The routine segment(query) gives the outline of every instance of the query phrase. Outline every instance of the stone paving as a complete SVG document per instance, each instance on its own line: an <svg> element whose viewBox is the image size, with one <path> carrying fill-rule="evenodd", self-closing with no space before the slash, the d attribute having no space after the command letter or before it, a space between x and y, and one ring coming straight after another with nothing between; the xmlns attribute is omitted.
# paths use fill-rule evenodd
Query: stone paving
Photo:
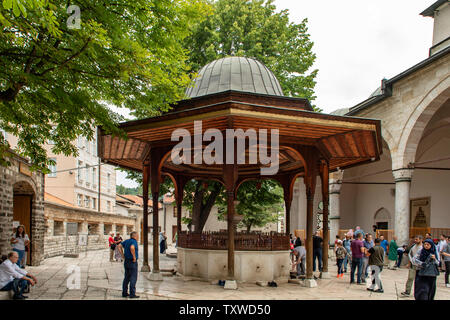
<svg viewBox="0 0 450 320"><path fill-rule="evenodd" d="M226 290L216 284L207 282L184 279L178 276L164 276L164 281L149 281L146 277L147 273L138 272L137 293L141 299L160 300L178 299L215 300L237 300L248 299L267 300L276 299L291 300L295 299L304 300L361 300L412 300L414 297L402 298L399 293L403 291L408 271L405 267L397 270L383 270L381 277L385 293L374 293L367 291L365 286L349 284L349 273L345 274L343 279L337 279L335 275L337 268L331 259L330 268L331 279L317 279L317 288L307 288L298 284L286 283L278 284L278 288L262 287L252 283L238 284L238 290ZM55 257L47 259L38 267L27 267L27 270L38 278L38 284L32 288L28 299L47 300L109 300L114 299L125 300L121 296L121 286L123 278L123 264L118 262L109 262L109 249L80 253L79 258ZM79 266L81 273L80 289L68 289L67 282L69 275L66 270L72 265ZM437 279L437 287L436 300L450 300L450 288L445 287L443 273ZM161 255L160 260L160 270L171 269L176 264L176 259ZM139 263L139 269L142 265L141 257Z"/></svg>

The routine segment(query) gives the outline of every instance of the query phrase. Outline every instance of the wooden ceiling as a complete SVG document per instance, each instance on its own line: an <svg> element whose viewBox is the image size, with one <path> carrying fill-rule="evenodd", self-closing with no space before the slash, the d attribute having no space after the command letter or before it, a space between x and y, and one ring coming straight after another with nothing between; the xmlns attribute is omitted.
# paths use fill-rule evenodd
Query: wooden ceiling
<svg viewBox="0 0 450 320"><path fill-rule="evenodd" d="M238 99L231 92L228 97L222 93L215 96L209 96L184 101L171 112L157 117L124 123L118 126L127 133L128 139L107 135L100 127L98 153L103 161L126 168L142 171L143 162L151 157L153 151L162 146L175 146L179 141L170 141L174 129L186 129L192 136L194 132L194 121L201 121L201 134L210 129L219 129L225 137L226 129L242 129L244 132L252 128L258 133L262 129L267 129L268 133L275 129L279 131L280 151L279 155L280 173L300 172L304 169L301 155L292 150L291 146L314 146L321 157L329 162L331 171L341 168L342 169L371 161L378 160L382 151L381 124L378 120L330 115L311 112L304 99L281 98L270 97L265 106L259 95L241 94ZM175 165L167 156L161 171L191 175L201 175L222 176L222 165L190 164ZM259 164L238 164L239 175L255 175L263 165ZM202 143L207 146L210 141ZM192 108L188 107L192 100ZM248 158L248 147L246 153Z"/></svg>

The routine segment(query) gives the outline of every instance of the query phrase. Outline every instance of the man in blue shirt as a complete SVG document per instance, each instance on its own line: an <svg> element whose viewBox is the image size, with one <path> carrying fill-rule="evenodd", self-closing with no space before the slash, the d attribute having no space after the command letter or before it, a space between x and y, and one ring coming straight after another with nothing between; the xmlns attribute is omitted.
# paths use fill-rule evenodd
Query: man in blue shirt
<svg viewBox="0 0 450 320"><path fill-rule="evenodd" d="M124 250L124 255L125 259L124 264L125 273L122 290L122 297L139 298L139 296L136 296L136 289L135 287L137 279L138 273L138 262L137 264L138 256L138 241L137 243L138 236L137 232L133 231L130 235L130 239L125 240L120 244ZM130 288L130 293L128 296L128 283Z"/></svg>

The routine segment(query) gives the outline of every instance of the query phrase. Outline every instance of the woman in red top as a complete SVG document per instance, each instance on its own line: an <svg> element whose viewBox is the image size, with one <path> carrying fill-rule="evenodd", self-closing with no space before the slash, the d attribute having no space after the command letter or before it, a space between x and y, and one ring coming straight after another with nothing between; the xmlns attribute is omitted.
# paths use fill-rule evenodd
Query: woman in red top
<svg viewBox="0 0 450 320"><path fill-rule="evenodd" d="M113 240L114 233L111 232L110 235L109 239L108 239L110 251L110 262L114 262L113 258L116 245L114 239Z"/></svg>

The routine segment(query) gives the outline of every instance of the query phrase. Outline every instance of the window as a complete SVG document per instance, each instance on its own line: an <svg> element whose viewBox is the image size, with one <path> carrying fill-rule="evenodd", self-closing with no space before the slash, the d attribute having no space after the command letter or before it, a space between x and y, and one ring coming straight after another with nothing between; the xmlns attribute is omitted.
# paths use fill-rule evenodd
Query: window
<svg viewBox="0 0 450 320"><path fill-rule="evenodd" d="M92 168L92 180L93 188L96 189L97 187L97 183L96 185L97 179L97 172L96 168Z"/></svg>
<svg viewBox="0 0 450 320"><path fill-rule="evenodd" d="M3 136L3 137L6 141L8 134L7 136L7 132L3 129L0 128L0 135Z"/></svg>
<svg viewBox="0 0 450 320"><path fill-rule="evenodd" d="M90 153L90 143L88 139L86 139L85 142L85 151L88 153Z"/></svg>
<svg viewBox="0 0 450 320"><path fill-rule="evenodd" d="M173 206L173 217L177 217L177 210L176 206Z"/></svg>
<svg viewBox="0 0 450 320"><path fill-rule="evenodd" d="M108 193L111 192L110 186L111 182L111 174L109 173L107 173L107 188L108 192L107 190Z"/></svg>
<svg viewBox="0 0 450 320"><path fill-rule="evenodd" d="M96 209L97 205L96 207L97 199L96 198L92 198L92 209Z"/></svg>
<svg viewBox="0 0 450 320"><path fill-rule="evenodd" d="M81 194L77 194L77 202L78 206L82 206L82 199L83 201L82 197L83 198Z"/></svg>
<svg viewBox="0 0 450 320"><path fill-rule="evenodd" d="M92 148L92 152L94 156L97 156L97 141L95 136L94 136L92 144L93 145Z"/></svg>
<svg viewBox="0 0 450 320"><path fill-rule="evenodd" d="M55 164L48 165L50 166L48 167L51 172L46 176L51 177L56 177L56 162L56 158L49 158L49 160L53 160L55 163Z"/></svg>
<svg viewBox="0 0 450 320"><path fill-rule="evenodd" d="M80 169L83 167L83 163L82 161L78 161L78 163L77 178L78 184L82 184L83 181L82 176L82 170L84 169Z"/></svg>
<svg viewBox="0 0 450 320"><path fill-rule="evenodd" d="M89 196L85 196L85 206L86 208L90 208L90 197Z"/></svg>
<svg viewBox="0 0 450 320"><path fill-rule="evenodd" d="M107 201L107 212L111 212L111 202L109 201Z"/></svg>
<svg viewBox="0 0 450 320"><path fill-rule="evenodd" d="M83 145L82 144L82 136L78 136L77 141L77 147L81 149Z"/></svg>
<svg viewBox="0 0 450 320"><path fill-rule="evenodd" d="M87 167L83 170L85 170L85 176L86 186L90 187L88 186L90 186L89 180L90 182L89 168L89 164L88 166L87 162L85 166Z"/></svg>
<svg viewBox="0 0 450 320"><path fill-rule="evenodd" d="M56 236L64 235L64 222L62 221L54 221L54 224L53 235Z"/></svg>
<svg viewBox="0 0 450 320"><path fill-rule="evenodd" d="M54 145L55 143L53 139L52 141L52 138L55 134L55 127L52 127L51 131L50 129L50 137L52 137L48 139L48 144L50 145Z"/></svg>

